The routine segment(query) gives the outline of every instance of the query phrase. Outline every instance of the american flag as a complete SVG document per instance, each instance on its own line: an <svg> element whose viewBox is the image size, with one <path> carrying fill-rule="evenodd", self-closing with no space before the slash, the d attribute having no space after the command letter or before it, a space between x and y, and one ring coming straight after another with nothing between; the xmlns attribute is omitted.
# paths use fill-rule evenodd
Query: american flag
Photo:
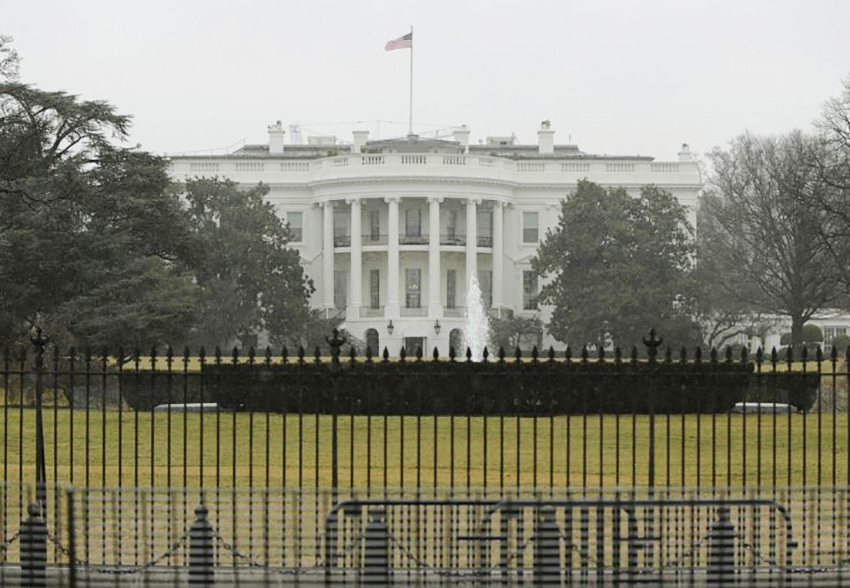
<svg viewBox="0 0 850 588"><path fill-rule="evenodd" d="M385 51L388 51L405 48L412 48L413 33L411 32L396 39L390 41L386 43L385 47Z"/></svg>

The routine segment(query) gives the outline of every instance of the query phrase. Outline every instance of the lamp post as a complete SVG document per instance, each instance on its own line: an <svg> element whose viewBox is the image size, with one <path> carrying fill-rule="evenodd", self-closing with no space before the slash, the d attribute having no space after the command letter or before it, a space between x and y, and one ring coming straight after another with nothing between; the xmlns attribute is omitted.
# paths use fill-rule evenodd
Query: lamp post
<svg viewBox="0 0 850 588"><path fill-rule="evenodd" d="M36 351L34 368L35 372L36 396L36 496L41 516L46 518L46 466L44 440L43 416L42 412L44 349L48 341L43 335L43 330L39 326L36 330L36 335L30 339Z"/></svg>

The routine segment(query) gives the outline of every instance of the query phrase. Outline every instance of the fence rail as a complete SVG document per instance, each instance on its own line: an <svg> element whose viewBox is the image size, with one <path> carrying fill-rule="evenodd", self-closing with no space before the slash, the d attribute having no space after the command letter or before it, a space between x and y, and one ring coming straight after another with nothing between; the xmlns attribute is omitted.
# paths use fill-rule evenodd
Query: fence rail
<svg viewBox="0 0 850 588"><path fill-rule="evenodd" d="M42 518L30 487L0 487L11 507L4 512L0 550L0 585L14 585L40 577L64 586L137 585L203 585L214 580L222 585L339 584L376 585L612 585L839 586L850 573L849 501L846 488L777 488L765 493L746 489L588 489L572 492L562 490L360 491L253 489L183 489L179 490L47 488L49 518Z"/></svg>

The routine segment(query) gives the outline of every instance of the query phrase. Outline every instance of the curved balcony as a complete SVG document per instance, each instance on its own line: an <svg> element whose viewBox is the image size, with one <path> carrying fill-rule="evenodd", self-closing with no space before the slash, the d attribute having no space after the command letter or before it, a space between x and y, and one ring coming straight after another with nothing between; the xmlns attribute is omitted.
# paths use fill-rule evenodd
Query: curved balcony
<svg viewBox="0 0 850 588"><path fill-rule="evenodd" d="M370 246L379 246L388 244L388 234L373 233L369 232L362 235L361 239L361 243L363 247Z"/></svg>
<svg viewBox="0 0 850 588"><path fill-rule="evenodd" d="M425 245L429 244L429 237L426 235L399 235L399 245Z"/></svg>
<svg viewBox="0 0 850 588"><path fill-rule="evenodd" d="M466 235L461 233L451 232L453 233L443 234L440 237L441 245L446 246L466 246Z"/></svg>

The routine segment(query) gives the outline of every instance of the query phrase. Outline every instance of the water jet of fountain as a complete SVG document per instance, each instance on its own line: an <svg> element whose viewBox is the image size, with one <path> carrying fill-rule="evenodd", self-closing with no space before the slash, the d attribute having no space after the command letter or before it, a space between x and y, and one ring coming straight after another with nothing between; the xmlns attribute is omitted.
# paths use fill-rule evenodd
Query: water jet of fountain
<svg viewBox="0 0 850 588"><path fill-rule="evenodd" d="M472 276L467 290L465 320L463 332L464 336L464 348L469 348L471 352L471 359L476 362L482 360L484 348L488 346L490 341L490 326L481 291L476 277ZM461 355L466 354L464 349Z"/></svg>

